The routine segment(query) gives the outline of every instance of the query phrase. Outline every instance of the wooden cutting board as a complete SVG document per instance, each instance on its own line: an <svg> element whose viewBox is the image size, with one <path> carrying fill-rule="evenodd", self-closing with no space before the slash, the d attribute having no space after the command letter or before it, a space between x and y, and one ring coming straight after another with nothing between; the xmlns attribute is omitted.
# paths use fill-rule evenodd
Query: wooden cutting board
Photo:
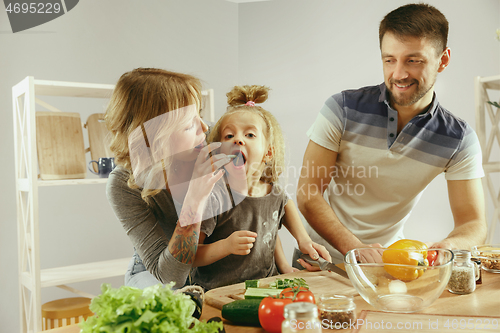
<svg viewBox="0 0 500 333"><path fill-rule="evenodd" d="M411 332L427 333L446 332L458 332L462 333L483 332L500 332L500 317L484 316L471 316L449 315L418 313L392 313L377 311L363 310L355 325L351 326L353 333L366 333Z"/></svg>
<svg viewBox="0 0 500 333"><path fill-rule="evenodd" d="M104 113L97 113L89 116L85 125L88 131L89 144L89 148L91 155L91 159L97 161L102 157L114 157L110 149L111 135L106 126L104 120ZM95 172L98 172L98 168L96 163L92 163Z"/></svg>
<svg viewBox="0 0 500 333"><path fill-rule="evenodd" d="M67 179L77 179L86 177L86 163L83 134L81 121L79 113L61 112L36 112L36 135L38 159L40 178L44 180Z"/></svg>
<svg viewBox="0 0 500 333"><path fill-rule="evenodd" d="M260 279L260 286L263 287L274 281L278 278L282 279L302 278L308 283L310 290L314 293L315 297L325 293L332 294L347 294L358 295L350 280L339 275L328 271L310 272L304 270L297 272L291 273ZM240 283L210 290L205 295L205 302L210 305L219 309L221 309L223 305L239 299L244 299L245 286L244 283Z"/></svg>

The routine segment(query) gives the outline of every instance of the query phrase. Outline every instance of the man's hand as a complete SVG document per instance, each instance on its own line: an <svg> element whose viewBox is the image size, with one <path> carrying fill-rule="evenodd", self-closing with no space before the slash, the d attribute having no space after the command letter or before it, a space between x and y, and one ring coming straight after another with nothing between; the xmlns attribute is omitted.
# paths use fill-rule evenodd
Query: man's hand
<svg viewBox="0 0 500 333"><path fill-rule="evenodd" d="M362 263L371 263L382 262L382 251L376 249L378 248L382 248L382 245L378 243L373 243L375 244L362 244L362 246L355 247L358 248L373 248L373 250L369 249L363 250L358 257L357 260L361 262Z"/></svg>
<svg viewBox="0 0 500 333"><path fill-rule="evenodd" d="M443 240L438 242L431 243L431 244L427 247L437 249L435 248L447 249L454 250L452 249L457 249L453 244L452 242L446 239Z"/></svg>

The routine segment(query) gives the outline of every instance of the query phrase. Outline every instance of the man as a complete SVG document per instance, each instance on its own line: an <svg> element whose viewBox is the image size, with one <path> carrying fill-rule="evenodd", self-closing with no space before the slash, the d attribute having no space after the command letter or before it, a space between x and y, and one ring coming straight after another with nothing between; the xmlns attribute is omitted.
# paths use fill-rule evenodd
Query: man
<svg viewBox="0 0 500 333"><path fill-rule="evenodd" d="M483 191L480 178L484 176L481 163L481 151L476 135L470 126L442 107L437 100L434 88L437 75L447 67L450 61L450 50L447 46L448 23L443 14L434 7L424 4L409 4L392 11L380 23L379 36L384 76L384 84L341 92L329 98L308 133L310 140L305 153L297 198L300 209L310 226L309 230L312 240L326 246L335 262L341 262L344 254L353 248L388 246L403 237L403 226L427 185L438 175L444 172L448 188L449 200L454 219L454 229L444 240L430 245L435 248L468 249L475 244L484 243L486 232Z"/></svg>

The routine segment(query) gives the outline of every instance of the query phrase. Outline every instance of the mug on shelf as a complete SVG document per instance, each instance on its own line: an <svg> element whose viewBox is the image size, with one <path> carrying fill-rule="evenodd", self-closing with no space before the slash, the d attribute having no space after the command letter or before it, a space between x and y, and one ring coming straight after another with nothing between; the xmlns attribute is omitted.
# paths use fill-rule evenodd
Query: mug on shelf
<svg viewBox="0 0 500 333"><path fill-rule="evenodd" d="M91 172L97 175L101 178L106 178L108 177L110 172L115 168L114 158L108 158L102 157L97 161L93 160L89 162L89 167L88 167ZM91 165L92 163L96 163L97 165L98 172L94 171L92 166Z"/></svg>

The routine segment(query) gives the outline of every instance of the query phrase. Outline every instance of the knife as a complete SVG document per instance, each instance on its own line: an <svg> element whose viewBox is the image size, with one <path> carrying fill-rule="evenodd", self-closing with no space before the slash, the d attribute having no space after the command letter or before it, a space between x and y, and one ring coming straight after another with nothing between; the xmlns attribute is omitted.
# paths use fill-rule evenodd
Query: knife
<svg viewBox="0 0 500 333"><path fill-rule="evenodd" d="M300 258L302 259L309 264L313 266L319 267L320 269L324 271L328 271L336 273L348 279L350 279L349 278L346 272L332 263L322 258L320 256L318 260L316 260L312 259L309 255L305 254L301 254Z"/></svg>

